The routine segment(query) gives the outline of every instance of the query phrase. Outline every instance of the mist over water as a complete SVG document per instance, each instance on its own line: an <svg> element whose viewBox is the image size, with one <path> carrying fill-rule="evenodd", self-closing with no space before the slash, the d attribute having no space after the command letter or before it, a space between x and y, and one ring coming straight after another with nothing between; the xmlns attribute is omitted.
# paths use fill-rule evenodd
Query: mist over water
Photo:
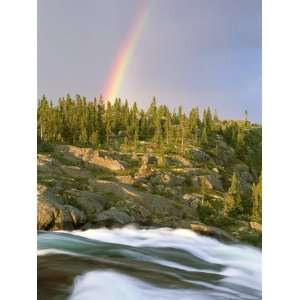
<svg viewBox="0 0 300 300"><path fill-rule="evenodd" d="M157 229L139 229L132 227L126 227L119 229L107 229L103 228L84 231L62 232L38 232L38 299L67 299L74 300L107 299L125 300L144 299L168 300L225 299L261 299L261 251L256 248L240 244L225 244L214 239L198 235L190 230L161 228Z"/></svg>

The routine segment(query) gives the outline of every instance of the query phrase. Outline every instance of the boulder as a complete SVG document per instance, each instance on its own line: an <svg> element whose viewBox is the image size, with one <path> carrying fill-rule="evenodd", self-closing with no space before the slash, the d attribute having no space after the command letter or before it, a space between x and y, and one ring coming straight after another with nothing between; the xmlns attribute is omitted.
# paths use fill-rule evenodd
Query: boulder
<svg viewBox="0 0 300 300"><path fill-rule="evenodd" d="M51 204L45 201L38 201L37 204L37 229L40 230L49 230L54 224L57 213L56 208Z"/></svg>
<svg viewBox="0 0 300 300"><path fill-rule="evenodd" d="M96 217L94 221L99 224L106 226L119 225L125 225L134 222L134 219L125 212L116 208L109 208L111 209L102 212L96 215Z"/></svg>
<svg viewBox="0 0 300 300"><path fill-rule="evenodd" d="M141 159L142 159L142 164L147 165L157 165L158 163L158 158L155 156L151 154L147 153L143 155Z"/></svg>
<svg viewBox="0 0 300 300"><path fill-rule="evenodd" d="M99 193L95 192L83 191L72 189L65 192L65 201L70 205L77 208L86 214L87 217L90 218L94 216L96 214L104 210L106 204L107 204L108 200Z"/></svg>
<svg viewBox="0 0 300 300"><path fill-rule="evenodd" d="M208 175L206 176L208 181L209 181L213 188L214 189L218 190L222 190L223 188L223 184L219 177L215 175Z"/></svg>
<svg viewBox="0 0 300 300"><path fill-rule="evenodd" d="M71 217L74 228L77 228L81 226L87 222L87 219L85 215L82 211L77 208L74 207L70 205L65 205L64 207L69 213Z"/></svg>
<svg viewBox="0 0 300 300"><path fill-rule="evenodd" d="M216 227L206 225L202 223L192 223L190 226L192 230L202 235L214 237L215 238L224 241L228 241L235 242L238 240L236 239L224 231Z"/></svg>
<svg viewBox="0 0 300 300"><path fill-rule="evenodd" d="M191 149L191 154L194 160L199 161L197 162L202 162L210 160L210 156L203 151L199 149L193 149L192 151Z"/></svg>
<svg viewBox="0 0 300 300"><path fill-rule="evenodd" d="M250 226L252 230L253 229L259 232L262 232L262 225L256 222L250 222Z"/></svg>
<svg viewBox="0 0 300 300"><path fill-rule="evenodd" d="M147 178L153 174L152 170L148 165L148 164L143 163L139 169L136 175L135 174L135 179L143 178Z"/></svg>
<svg viewBox="0 0 300 300"><path fill-rule="evenodd" d="M213 172L218 173L219 173L219 172L218 168L214 167L212 170Z"/></svg>
<svg viewBox="0 0 300 300"><path fill-rule="evenodd" d="M134 184L135 181L132 176L116 176L116 178L118 181L118 182L131 185Z"/></svg>
<svg viewBox="0 0 300 300"><path fill-rule="evenodd" d="M152 176L150 180L153 185L159 185L163 184L163 185L172 187L176 186L180 186L184 183L185 179L183 176L178 176L171 174L163 173L165 174L159 174Z"/></svg>
<svg viewBox="0 0 300 300"><path fill-rule="evenodd" d="M61 229L69 230L76 229L82 225L86 222L86 218L83 212L82 212L76 208L69 205L65 205L65 206L55 203L44 201L37 201L37 230L63 230Z"/></svg>
<svg viewBox="0 0 300 300"><path fill-rule="evenodd" d="M193 167L192 163L187 159L181 156L177 155L173 156L172 159L173 159L178 162L179 162L179 164L183 167L189 168Z"/></svg>
<svg viewBox="0 0 300 300"><path fill-rule="evenodd" d="M204 180L205 185L206 189L211 190L215 189L216 190L222 190L223 188L223 184L219 177L217 175L213 175L209 174L211 175L195 176L193 176L192 179L192 184L194 188L200 188L201 182L201 180Z"/></svg>
<svg viewBox="0 0 300 300"><path fill-rule="evenodd" d="M191 202L189 201L191 201L195 199L195 197L191 194L184 194L183 196L183 200Z"/></svg>
<svg viewBox="0 0 300 300"><path fill-rule="evenodd" d="M69 210L63 206L59 206L57 210L58 213L57 214L55 217L54 224L52 228L52 230L71 230L75 229L75 228L72 217L70 214Z"/></svg>

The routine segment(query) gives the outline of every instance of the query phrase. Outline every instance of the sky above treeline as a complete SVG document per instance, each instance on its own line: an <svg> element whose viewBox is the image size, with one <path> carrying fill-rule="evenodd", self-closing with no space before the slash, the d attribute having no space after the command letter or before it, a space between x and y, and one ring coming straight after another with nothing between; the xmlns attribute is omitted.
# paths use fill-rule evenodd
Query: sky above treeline
<svg viewBox="0 0 300 300"><path fill-rule="evenodd" d="M79 94L91 99L104 93L109 77L119 78L119 88L114 90L123 99L127 98L131 102L136 101L140 107L147 108L153 97L156 96L158 103L168 105L171 109L181 105L187 110L194 106L202 108L209 106L216 110L220 117L236 119L244 117L244 110L248 111L249 119L255 122L261 122L261 0L150 0L146 1L140 0L38 0L38 98L44 94L55 103L58 99L68 93L72 96ZM126 47L130 50L122 70L114 70L117 58L123 55ZM136 20L141 14L142 7L144 15L141 27ZM134 40L129 38L135 34ZM143 7L140 2L146 2Z"/></svg>

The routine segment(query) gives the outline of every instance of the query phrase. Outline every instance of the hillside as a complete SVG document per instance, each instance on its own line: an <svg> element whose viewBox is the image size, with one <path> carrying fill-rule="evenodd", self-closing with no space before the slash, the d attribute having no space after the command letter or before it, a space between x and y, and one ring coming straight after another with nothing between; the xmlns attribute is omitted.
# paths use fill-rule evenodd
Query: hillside
<svg viewBox="0 0 300 300"><path fill-rule="evenodd" d="M217 116L212 116L209 109L204 111L202 119L200 119L198 110L193 110L188 117L179 109L178 113L170 114L166 107L156 107L155 101L146 113L134 106L130 108L121 105L110 107L103 104L69 101L73 109L61 109L67 102L54 106L45 100L39 103L38 122L38 229L46 230L95 228L102 226L112 227L135 223L141 226L160 226L190 228L203 234L212 235L225 240L238 239L256 245L261 245L261 127L246 120L238 121L219 120ZM114 117L119 113L119 119L128 108L127 125ZM74 118L79 111L84 111L85 104L91 111L80 118ZM97 133L89 128L91 123L98 123ZM73 120L74 124L68 123L68 119Z"/></svg>

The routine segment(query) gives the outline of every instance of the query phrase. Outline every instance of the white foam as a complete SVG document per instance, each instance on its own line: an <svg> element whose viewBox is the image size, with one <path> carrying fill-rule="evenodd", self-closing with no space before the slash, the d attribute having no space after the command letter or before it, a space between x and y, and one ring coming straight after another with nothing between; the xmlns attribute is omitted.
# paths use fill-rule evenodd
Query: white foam
<svg viewBox="0 0 300 300"><path fill-rule="evenodd" d="M121 248L117 250L128 256L132 256L136 260L152 262L161 265L190 272L202 272L223 275L218 284L198 281L189 281L195 284L213 289L214 293L202 295L199 291L162 289L145 283L129 276L112 271L89 272L77 278L74 285L74 289L70 299L74 300L105 299L129 299L133 300L154 298L166 300L177 299L183 300L206 299L224 299L230 294L231 299L258 299L261 291L261 251L253 247L239 244L226 244L212 238L201 236L190 230L165 228L153 229L139 229L131 226L118 229L108 229L104 228L81 231L65 232L72 235L87 238L76 242L78 246L96 246L94 241L147 248L172 248L182 250L196 257L209 263L222 265L222 270L200 270L196 267L166 258L158 257L151 251L136 252L132 249ZM80 252L71 252L55 249L39 250L38 255L44 255L58 253L77 256L81 256ZM61 243L67 240L72 240L72 236L54 236L54 241ZM255 291L254 295L246 293L248 288ZM239 289L235 290L234 286L244 287L242 294ZM41 238L52 240L50 236L41 235ZM98 259L91 256L91 259Z"/></svg>
<svg viewBox="0 0 300 300"><path fill-rule="evenodd" d="M181 300L213 300L215 298L202 294L198 291L193 291L169 289L163 289L152 286L129 276L112 271L93 271L77 277L75 281L72 293L69 300L95 300L99 299L122 300L154 300L172 300L176 299Z"/></svg>
<svg viewBox="0 0 300 300"><path fill-rule="evenodd" d="M261 251L253 247L244 245L228 245L216 240L212 238L201 236L190 230L186 229L172 229L168 228L150 229L138 229L131 226L111 230L104 228L96 229L92 229L85 231L76 231L70 232L74 235L109 243L123 244L136 247L151 247L164 248L169 247L186 251L197 257L210 263L220 264L227 267L221 274L227 277L226 282L235 283L260 290L261 288ZM188 270L190 268L180 264L174 265L174 262L164 261L160 261L160 264L166 265Z"/></svg>

